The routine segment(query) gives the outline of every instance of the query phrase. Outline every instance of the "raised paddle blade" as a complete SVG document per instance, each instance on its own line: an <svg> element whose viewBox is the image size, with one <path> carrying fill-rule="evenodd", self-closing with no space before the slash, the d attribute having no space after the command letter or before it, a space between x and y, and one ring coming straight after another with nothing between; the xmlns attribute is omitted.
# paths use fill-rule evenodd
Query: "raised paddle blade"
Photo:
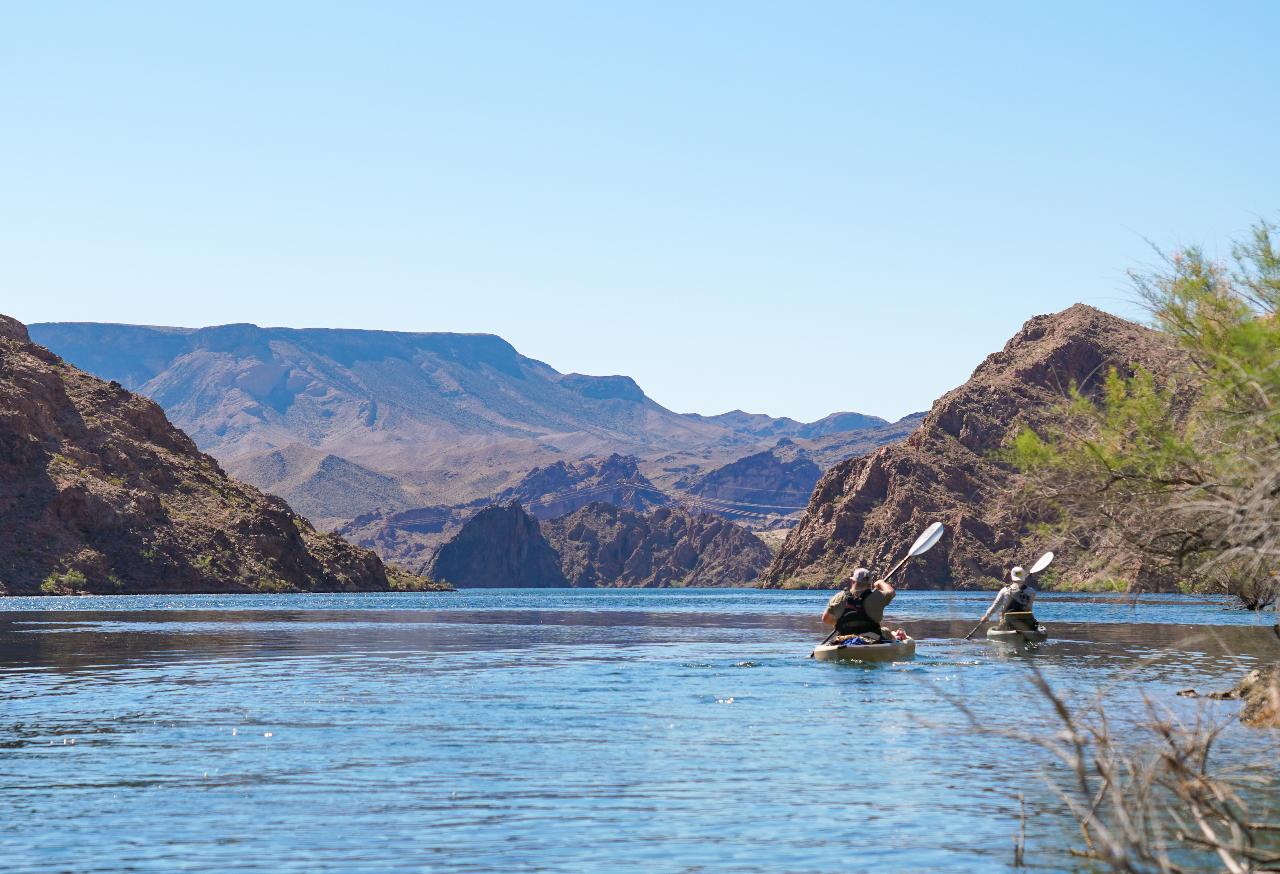
<svg viewBox="0 0 1280 874"><path fill-rule="evenodd" d="M1054 553L1051 550L1040 557L1031 567L1029 573L1035 574L1045 569L1051 563L1054 558Z"/></svg>
<svg viewBox="0 0 1280 874"><path fill-rule="evenodd" d="M938 543L944 532L944 525L940 522L934 522L922 533L909 550L908 556L913 557L918 556L926 552Z"/></svg>

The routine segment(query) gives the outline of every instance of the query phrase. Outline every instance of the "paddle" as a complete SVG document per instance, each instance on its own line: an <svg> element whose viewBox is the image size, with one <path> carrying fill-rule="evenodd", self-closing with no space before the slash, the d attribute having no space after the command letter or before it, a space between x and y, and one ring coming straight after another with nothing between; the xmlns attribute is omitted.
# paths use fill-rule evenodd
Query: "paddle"
<svg viewBox="0 0 1280 874"><path fill-rule="evenodd" d="M1051 563L1054 558L1054 553L1050 551L1042 555L1032 566L1028 572L1028 575L1033 575L1045 569ZM963 639L970 640L975 633L980 629L985 619L983 619Z"/></svg>
<svg viewBox="0 0 1280 874"><path fill-rule="evenodd" d="M944 525L940 522L935 522L926 528L913 544L907 554L881 579L888 581L897 571L901 569L910 558L922 555L938 543L944 532ZM822 641L819 646L827 643L837 632L835 628Z"/></svg>

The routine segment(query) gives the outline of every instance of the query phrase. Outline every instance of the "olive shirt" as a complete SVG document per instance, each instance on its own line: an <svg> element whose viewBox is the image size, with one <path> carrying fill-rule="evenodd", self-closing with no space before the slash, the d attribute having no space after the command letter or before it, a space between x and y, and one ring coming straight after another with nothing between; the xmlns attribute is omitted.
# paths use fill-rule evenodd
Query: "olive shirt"
<svg viewBox="0 0 1280 874"><path fill-rule="evenodd" d="M862 602L867 615L872 621L878 624L882 622L885 608L893 598L892 594L886 594L873 588ZM837 623L847 608L847 602L855 596L847 590L843 590L836 593L829 601L828 608L834 611L833 617Z"/></svg>

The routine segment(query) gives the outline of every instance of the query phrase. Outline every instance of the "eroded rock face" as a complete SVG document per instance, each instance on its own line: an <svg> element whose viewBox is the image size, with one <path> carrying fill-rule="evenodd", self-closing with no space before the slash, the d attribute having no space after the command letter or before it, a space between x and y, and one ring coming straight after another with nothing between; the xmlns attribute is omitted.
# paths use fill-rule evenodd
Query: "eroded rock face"
<svg viewBox="0 0 1280 874"><path fill-rule="evenodd" d="M187 435L171 425L156 403L76 369L31 340L18 321L0 315L0 593L155 593L376 590L389 588L384 566L374 554L317 531L283 502L227 477L213 459L199 452Z"/></svg>
<svg viewBox="0 0 1280 874"><path fill-rule="evenodd" d="M720 517L707 514L692 514L676 508L664 507L645 515L602 503L596 503L545 524L546 535L560 556L561 569L571 586L731 586L752 583L767 566L772 555L766 545L751 532Z"/></svg>
<svg viewBox="0 0 1280 874"><path fill-rule="evenodd" d="M966 383L939 399L918 429L904 442L835 465L819 481L802 521L790 534L764 577L770 585L822 585L860 565L886 570L931 521L943 521L948 532L940 545L914 562L909 578L916 586L942 588L975 586L997 580L1009 564L1028 560L1029 550L1045 544L1028 543L1028 519L1022 518L1012 498L1020 480L1015 471L996 456L1024 426L1040 427L1048 423L1073 382L1087 389L1098 384L1112 366L1130 375L1136 363L1158 374L1170 372L1180 359L1164 335L1084 305L1076 305L1062 312L1030 319L1002 350L986 358ZM1098 572L1097 566L1063 553L1055 566L1066 578Z"/></svg>
<svg viewBox="0 0 1280 874"><path fill-rule="evenodd" d="M550 465L533 469L514 486L496 495L496 502L518 501L538 519L550 519L567 514L591 503L606 503L627 509L643 512L666 504L669 499L653 486L639 471L639 458L613 453L607 457L586 459L578 462L558 461Z"/></svg>
<svg viewBox="0 0 1280 874"><path fill-rule="evenodd" d="M440 548L429 565L428 574L432 579L448 582L459 587L552 587L569 585L560 568L558 555L543 535L537 520L514 502L506 505L486 507L474 515L455 536Z"/></svg>
<svg viewBox="0 0 1280 874"><path fill-rule="evenodd" d="M428 569L429 577L463 587L545 586L595 587L600 586L741 585L755 580L768 563L771 554L765 544L748 531L722 518L664 507L645 514L597 502L560 518L540 522L515 503L483 509L437 552Z"/></svg>
<svg viewBox="0 0 1280 874"><path fill-rule="evenodd" d="M756 519L772 515L781 516L792 514L806 503L821 475L821 469L806 452L789 439L783 438L774 448L747 456L704 475L692 484L688 491L708 501L703 508L731 517Z"/></svg>

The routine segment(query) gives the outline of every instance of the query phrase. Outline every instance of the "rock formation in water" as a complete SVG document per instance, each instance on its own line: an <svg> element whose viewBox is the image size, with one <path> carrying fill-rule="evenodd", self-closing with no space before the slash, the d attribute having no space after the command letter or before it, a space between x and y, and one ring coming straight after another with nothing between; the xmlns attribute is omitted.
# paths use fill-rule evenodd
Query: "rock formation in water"
<svg viewBox="0 0 1280 874"><path fill-rule="evenodd" d="M772 558L768 547L751 532L723 518L707 514L692 514L674 507L664 507L645 515L599 502L544 524L547 538L558 553L563 574L572 586L740 586L756 580Z"/></svg>
<svg viewBox="0 0 1280 874"><path fill-rule="evenodd" d="M459 505L441 505L420 507L394 512L379 510L357 516L337 529L337 533L417 573L425 573L435 551L457 533L478 510L490 505L517 503L537 519L548 519L567 514L593 502L603 502L642 512L664 505L670 500L641 474L636 457L613 454L606 458L590 458L576 463L561 461L531 471L512 487L502 490L492 499L482 499Z"/></svg>
<svg viewBox="0 0 1280 874"><path fill-rule="evenodd" d="M1245 676L1227 693L1218 697L1240 699L1243 703L1240 718L1242 722L1253 727L1264 728L1280 728L1280 665L1273 664L1262 668L1255 669Z"/></svg>
<svg viewBox="0 0 1280 874"><path fill-rule="evenodd" d="M508 505L487 507L474 515L455 536L441 547L429 565L428 576L462 587L552 587L569 585L560 568L559 556L543 535L538 521L514 502Z"/></svg>
<svg viewBox="0 0 1280 874"><path fill-rule="evenodd" d="M217 464L170 422L156 403L82 372L31 341L23 324L0 315L0 594L92 592L103 593L154 593L388 590L388 573L376 555L330 535L321 535L280 500L227 477Z"/></svg>
<svg viewBox="0 0 1280 874"><path fill-rule="evenodd" d="M792 531L764 577L770 585L823 585L859 564L883 571L905 552L917 534L933 520L945 522L948 534L938 547L915 561L909 577L917 586L940 587L991 585L1011 563L1029 561L1033 549L1062 546L1029 538L1028 522L1014 498L1020 477L997 455L1025 425L1041 427L1051 421L1069 386L1095 387L1111 366L1128 375L1136 363L1158 374L1169 372L1178 358L1164 335L1084 305L1076 305L1062 312L1030 319L1002 350L988 357L966 383L939 399L918 429L904 442L837 464L821 478L800 524ZM1054 567L1064 580L1077 581L1102 572L1116 572L1116 564L1101 568L1091 555L1061 554ZM1124 568L1131 577L1143 572L1136 559Z"/></svg>
<svg viewBox="0 0 1280 874"><path fill-rule="evenodd" d="M427 569L431 577L463 587L545 586L602 586L741 585L755 580L770 560L769 548L748 531L724 519L666 507L644 514L596 502L560 518L539 522L516 503L482 509L437 553Z"/></svg>

